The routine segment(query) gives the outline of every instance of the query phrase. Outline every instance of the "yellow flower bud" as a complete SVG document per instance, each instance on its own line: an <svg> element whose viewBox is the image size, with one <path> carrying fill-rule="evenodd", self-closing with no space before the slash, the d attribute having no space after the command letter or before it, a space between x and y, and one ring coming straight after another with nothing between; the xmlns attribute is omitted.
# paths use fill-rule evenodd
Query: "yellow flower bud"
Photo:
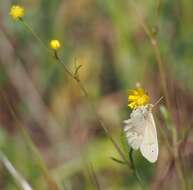
<svg viewBox="0 0 193 190"><path fill-rule="evenodd" d="M50 44L51 49L56 50L60 48L60 42L57 40L52 40L51 39Z"/></svg>

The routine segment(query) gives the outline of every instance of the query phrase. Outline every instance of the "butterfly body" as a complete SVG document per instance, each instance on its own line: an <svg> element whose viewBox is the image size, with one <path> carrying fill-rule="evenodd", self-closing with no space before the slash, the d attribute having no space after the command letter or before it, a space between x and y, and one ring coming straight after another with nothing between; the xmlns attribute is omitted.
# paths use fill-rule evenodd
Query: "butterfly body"
<svg viewBox="0 0 193 190"><path fill-rule="evenodd" d="M125 131L128 142L129 145L135 150L141 149L140 150L142 154L148 161L152 162L152 163L156 161L158 156L158 148L157 133L153 116L152 111L152 109L153 105L149 104L148 105L142 106L139 107L133 110L130 116L130 119L124 121L124 131Z"/></svg>

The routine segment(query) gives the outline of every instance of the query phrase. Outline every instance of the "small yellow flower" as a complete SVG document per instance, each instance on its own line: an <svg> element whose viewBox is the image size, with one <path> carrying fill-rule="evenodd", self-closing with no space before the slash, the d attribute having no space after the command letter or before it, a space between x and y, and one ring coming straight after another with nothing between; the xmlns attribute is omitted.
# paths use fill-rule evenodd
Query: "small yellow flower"
<svg viewBox="0 0 193 190"><path fill-rule="evenodd" d="M10 11L9 15L15 20L19 20L20 19L24 16L25 12L24 8L21 6L17 5L13 5L10 10Z"/></svg>
<svg viewBox="0 0 193 190"><path fill-rule="evenodd" d="M137 88L133 90L129 90L128 99L128 106L132 109L134 109L140 106L142 106L148 104L149 102L150 97L146 94L143 88Z"/></svg>
<svg viewBox="0 0 193 190"><path fill-rule="evenodd" d="M51 49L56 50L60 48L60 42L57 40L52 40L51 39L50 44Z"/></svg>

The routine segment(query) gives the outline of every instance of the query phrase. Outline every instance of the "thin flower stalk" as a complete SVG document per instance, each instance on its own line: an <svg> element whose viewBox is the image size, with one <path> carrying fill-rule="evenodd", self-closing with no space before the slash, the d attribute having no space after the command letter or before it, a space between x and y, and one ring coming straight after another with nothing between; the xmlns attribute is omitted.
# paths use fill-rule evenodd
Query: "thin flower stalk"
<svg viewBox="0 0 193 190"><path fill-rule="evenodd" d="M65 71L68 75L71 78L75 81L81 90L85 97L88 101L91 107L95 114L96 118L100 125L103 129L106 134L109 138L112 143L119 154L123 160L127 165L129 168L130 170L130 164L128 160L123 152L109 131L108 127L106 125L100 117L97 112L95 107L89 97L88 91L86 89L79 78L75 75L67 68L65 64L61 59L58 54L57 50L54 50L54 53L50 50L41 39L27 23L22 19L20 19L21 22L26 28L36 39L44 48L47 52L51 54L55 59L56 61L62 65L63 65ZM54 54L54 56L52 55Z"/></svg>
<svg viewBox="0 0 193 190"><path fill-rule="evenodd" d="M34 33L34 31L29 24L24 21L24 19L20 18L19 20L30 32L34 37L43 47L47 52L51 53L51 51L45 44L42 40L36 33L35 31Z"/></svg>
<svg viewBox="0 0 193 190"><path fill-rule="evenodd" d="M95 116L100 125L103 129L106 134L109 138L119 154L120 154L121 157L128 166L130 169L130 165L125 155L117 143L114 139L110 132L108 128L97 112L95 106L91 100L90 99L88 92L84 86L80 79L73 75L74 74L70 72L66 67L64 63L59 57L58 54L56 57L55 55L55 59L57 56L57 59L56 59L59 63L63 65L66 72L78 85L82 92L85 98L86 98L95 114Z"/></svg>

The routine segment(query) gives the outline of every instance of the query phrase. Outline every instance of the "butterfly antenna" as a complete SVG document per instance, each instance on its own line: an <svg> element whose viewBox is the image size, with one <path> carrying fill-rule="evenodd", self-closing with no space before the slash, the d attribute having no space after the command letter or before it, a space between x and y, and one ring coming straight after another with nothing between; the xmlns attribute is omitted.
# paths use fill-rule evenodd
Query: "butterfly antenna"
<svg viewBox="0 0 193 190"><path fill-rule="evenodd" d="M153 105L153 107L160 103L161 101L164 97L163 96L159 98Z"/></svg>

